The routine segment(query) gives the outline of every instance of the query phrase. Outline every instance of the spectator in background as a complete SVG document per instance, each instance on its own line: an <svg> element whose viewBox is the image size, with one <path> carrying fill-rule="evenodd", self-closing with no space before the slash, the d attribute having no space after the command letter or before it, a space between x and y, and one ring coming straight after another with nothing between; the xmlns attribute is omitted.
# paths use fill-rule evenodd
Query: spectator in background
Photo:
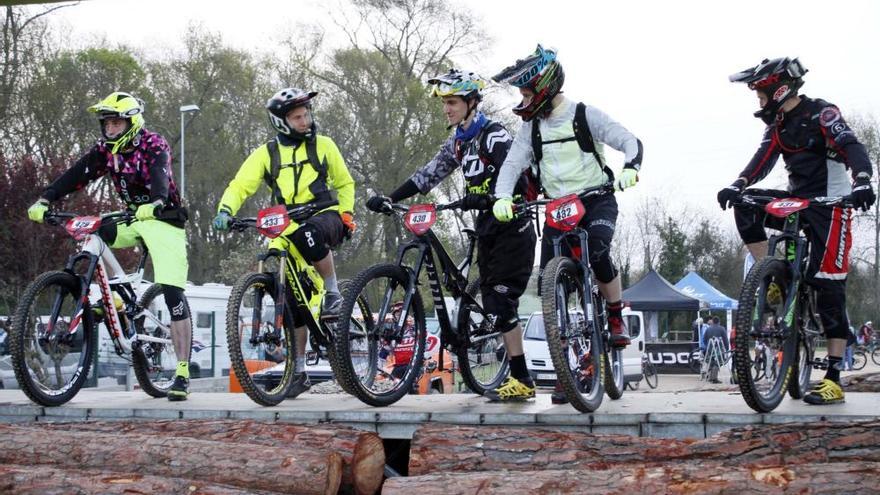
<svg viewBox="0 0 880 495"><path fill-rule="evenodd" d="M855 332L852 326L850 326L848 332L846 341L846 345L843 364L844 362L843 370L848 371L852 371L853 367L853 359L854 349L857 342Z"/></svg>
<svg viewBox="0 0 880 495"><path fill-rule="evenodd" d="M730 347L726 328L720 325L720 321L719 317L715 316L711 320L711 325L709 325L704 334L704 340L707 348L713 339L718 339L722 346L721 350L723 354L708 356L706 358L709 364L709 381L716 384L721 382L718 378L719 369L729 351Z"/></svg>
<svg viewBox="0 0 880 495"><path fill-rule="evenodd" d="M857 337L861 345L870 345L874 332L871 321L868 321L860 327L859 333Z"/></svg>

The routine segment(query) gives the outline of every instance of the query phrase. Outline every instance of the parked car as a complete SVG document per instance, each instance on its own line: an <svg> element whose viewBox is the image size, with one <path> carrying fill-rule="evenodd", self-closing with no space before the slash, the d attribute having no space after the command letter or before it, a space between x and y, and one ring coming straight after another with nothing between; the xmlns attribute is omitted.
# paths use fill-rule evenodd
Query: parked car
<svg viewBox="0 0 880 495"><path fill-rule="evenodd" d="M542 312L534 312L529 317L524 332L524 349L527 367L532 378L538 386L554 386L556 381L556 372L553 366L546 340L544 321ZM623 314L632 342L623 352L624 374L624 382L637 382L641 379L642 371L641 361L644 350L643 317L642 312L632 311L628 308L624 308Z"/></svg>

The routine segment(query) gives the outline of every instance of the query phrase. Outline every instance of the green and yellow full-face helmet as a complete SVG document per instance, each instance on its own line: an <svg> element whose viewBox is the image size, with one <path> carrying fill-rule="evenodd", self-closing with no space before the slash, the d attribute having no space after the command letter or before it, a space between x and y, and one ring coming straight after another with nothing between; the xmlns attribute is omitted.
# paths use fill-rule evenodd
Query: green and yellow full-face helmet
<svg viewBox="0 0 880 495"><path fill-rule="evenodd" d="M96 104L87 108L91 112L97 114L102 134L106 143L114 154L125 148L144 126L145 122L143 115L144 109L143 101L126 92L114 92ZM119 118L127 120L128 124L125 130L114 136L106 135L104 120L108 118Z"/></svg>

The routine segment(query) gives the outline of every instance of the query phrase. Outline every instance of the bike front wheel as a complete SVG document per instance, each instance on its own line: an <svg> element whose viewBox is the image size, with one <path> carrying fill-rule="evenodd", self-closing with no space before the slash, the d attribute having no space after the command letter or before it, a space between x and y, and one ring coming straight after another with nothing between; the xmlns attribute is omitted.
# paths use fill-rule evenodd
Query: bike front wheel
<svg viewBox="0 0 880 495"><path fill-rule="evenodd" d="M132 350L132 365L135 376L142 390L149 395L156 398L166 397L173 383L177 362L184 360L189 363L192 346L192 313L184 296L187 312L190 316L190 338L186 349L177 349L165 342L141 341L134 344ZM171 311L165 303L161 284L153 284L143 295L138 303L140 314L135 320L135 331L140 336L153 337L173 342L171 327Z"/></svg>
<svg viewBox="0 0 880 495"><path fill-rule="evenodd" d="M499 387L507 376L509 367L508 356L502 335L482 312L479 279L468 284L467 293L476 299L477 305L462 304L457 317L457 328L462 339L466 339L457 348L457 357L462 380L472 392L482 395Z"/></svg>
<svg viewBox="0 0 880 495"><path fill-rule="evenodd" d="M606 370L601 336L596 324L598 318L595 312L595 305L586 303L593 295L584 293L581 276L575 263L570 258L556 257L549 262L543 271L542 292L542 307L548 346L557 375L557 379L573 407L583 412L594 412L601 404L604 393L604 374ZM595 314L588 316L585 309L592 306Z"/></svg>
<svg viewBox="0 0 880 495"><path fill-rule="evenodd" d="M880 347L879 347L875 349L874 349L871 355L871 358L875 365L880 365Z"/></svg>
<svg viewBox="0 0 880 495"><path fill-rule="evenodd" d="M364 270L353 279L345 295L337 324L334 344L337 364L337 379L343 389L369 405L380 407L391 405L413 390L416 382L422 375L427 334L423 303L417 286L410 284L409 274L400 266L393 264L379 264ZM411 296L409 304L404 307L407 296Z"/></svg>
<svg viewBox="0 0 880 495"><path fill-rule="evenodd" d="M790 268L782 259L764 258L751 269L744 283L739 300L739 309L737 314L734 358L740 389L747 404L758 412L770 412L778 406L784 396L797 351L798 331L794 322L785 323L787 312L786 302L792 289ZM754 364L757 359L763 359L763 369L756 372ZM752 359L757 354L763 354L763 358ZM756 347L763 351L755 354Z"/></svg>
<svg viewBox="0 0 880 495"><path fill-rule="evenodd" d="M866 366L867 362L867 354L863 351L855 351L853 354L853 360L852 369L856 371L861 370Z"/></svg>
<svg viewBox="0 0 880 495"><path fill-rule="evenodd" d="M275 321L275 307L282 302L276 300L276 277L269 273L248 273L239 278L233 287L227 306L226 332L232 371L242 390L256 403L266 406L275 406L285 399L295 382L295 347L292 316L287 304L280 322ZM279 354L280 347L281 362L277 361Z"/></svg>
<svg viewBox="0 0 880 495"><path fill-rule="evenodd" d="M71 400L83 386L91 368L96 345L96 328L90 303L82 301L82 289L79 277L65 272L53 271L42 274L27 287L14 313L9 342L11 360L16 378L23 392L34 402L43 406L59 406Z"/></svg>

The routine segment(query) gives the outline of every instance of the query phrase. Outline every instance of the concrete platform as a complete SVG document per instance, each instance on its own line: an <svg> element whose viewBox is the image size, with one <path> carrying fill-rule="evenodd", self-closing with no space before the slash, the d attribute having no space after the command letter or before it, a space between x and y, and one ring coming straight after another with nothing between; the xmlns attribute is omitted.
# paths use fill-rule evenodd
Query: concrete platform
<svg viewBox="0 0 880 495"><path fill-rule="evenodd" d="M11 422L146 419L245 419L305 423L332 422L376 432L384 438L409 439L420 424L431 422L476 425L551 427L605 433L674 438L703 438L737 426L823 420L845 422L880 418L880 393L847 393L847 403L831 406L817 407L786 398L775 412L764 414L754 413L736 392L675 392L627 393L618 401L605 400L599 410L591 414L582 414L569 405L551 405L549 394L539 394L534 401L520 404L490 404L481 397L466 394L410 396L387 408L373 408L348 395L338 394L307 394L272 408L259 406L242 394L216 393L193 393L187 401L174 403L149 397L141 392L105 392L85 389L66 405L54 408L37 407L19 390L0 390L0 422Z"/></svg>

